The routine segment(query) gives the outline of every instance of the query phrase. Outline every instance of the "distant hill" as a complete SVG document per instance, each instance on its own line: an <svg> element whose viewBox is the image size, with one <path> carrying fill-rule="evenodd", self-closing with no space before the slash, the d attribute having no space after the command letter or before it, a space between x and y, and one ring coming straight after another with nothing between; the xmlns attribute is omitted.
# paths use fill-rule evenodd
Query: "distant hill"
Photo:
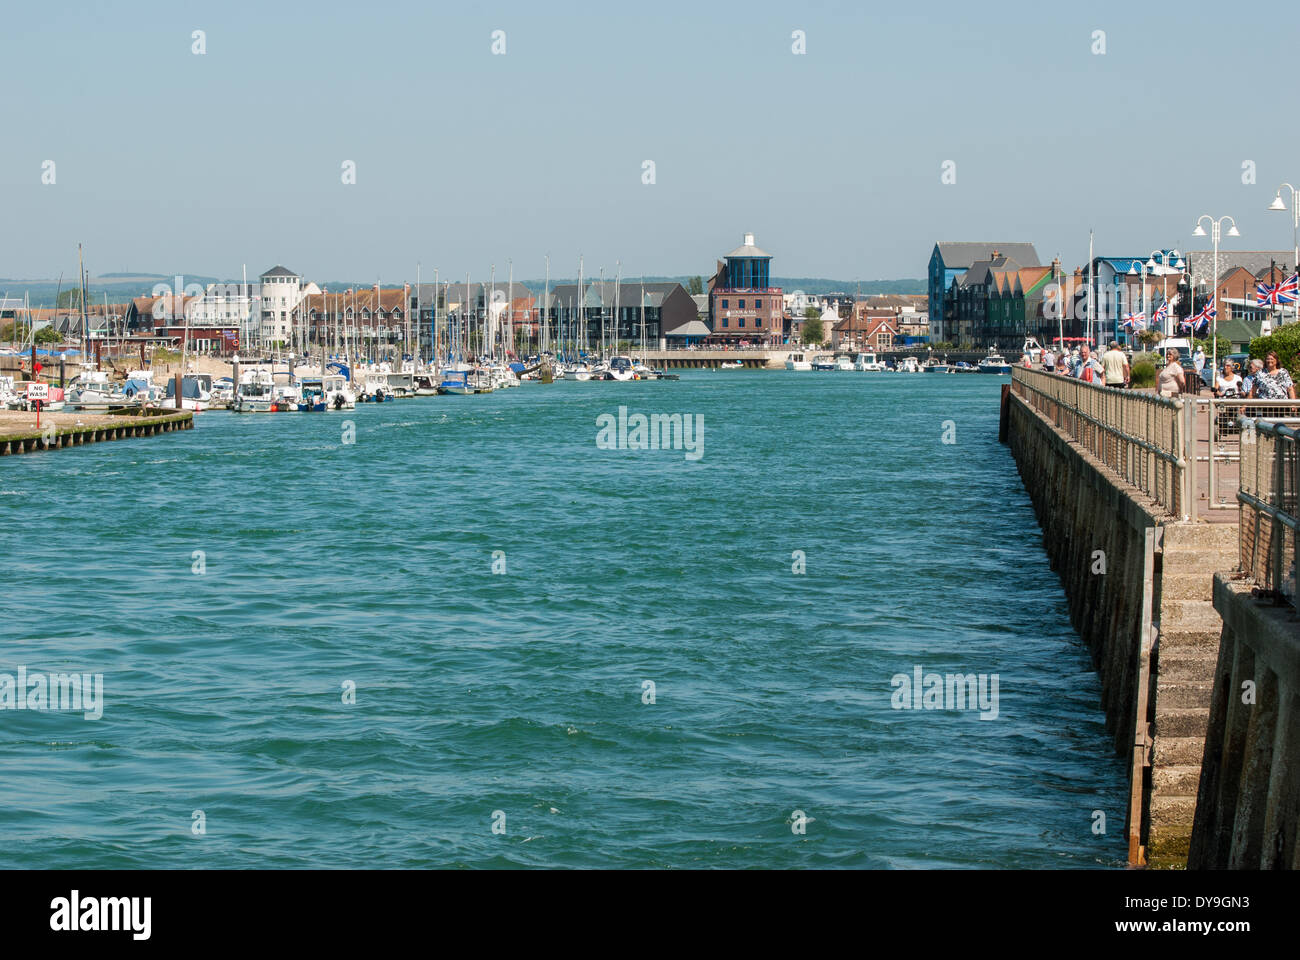
<svg viewBox="0 0 1300 960"><path fill-rule="evenodd" d="M778 278L771 281L788 293L798 289L817 297L832 294L852 295L897 294L923 294L927 292L927 282L923 279L877 280L866 281L819 278ZM102 303L106 295L109 303L122 303L134 297L149 295L158 283L174 284L174 275L142 273L110 273L91 278L88 282L89 301ZM0 279L0 296L19 297L28 294L34 307L53 306L58 289L74 289L78 280L75 275L63 278L61 288L58 279ZM318 281L319 285L329 290L364 289L373 285L373 281ZM225 278L184 274L184 283L236 282L239 278ZM533 293L540 293L546 284L544 279L514 280L516 287L522 287ZM645 276L647 282L679 282L688 287L691 278L689 274L676 276ZM576 283L576 278L551 277L551 286ZM625 277L625 282L638 282L642 277ZM485 282L487 278L473 277L472 282ZM507 281L498 279L497 286L504 288ZM395 282L387 281L384 286L395 286ZM583 277L585 283L591 281L593 277ZM700 277L707 287L707 277Z"/></svg>

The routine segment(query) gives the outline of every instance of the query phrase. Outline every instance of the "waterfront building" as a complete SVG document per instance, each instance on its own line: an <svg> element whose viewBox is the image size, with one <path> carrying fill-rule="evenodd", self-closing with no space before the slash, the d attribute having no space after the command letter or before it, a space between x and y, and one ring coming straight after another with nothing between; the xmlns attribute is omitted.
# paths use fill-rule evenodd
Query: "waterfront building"
<svg viewBox="0 0 1300 960"><path fill-rule="evenodd" d="M898 320L899 314L892 308L863 308L856 303L851 313L834 325L831 331L832 346L837 350L878 352L892 349L902 339Z"/></svg>
<svg viewBox="0 0 1300 960"><path fill-rule="evenodd" d="M781 288L772 286L770 275L771 255L756 246L753 233L745 233L743 244L726 255L725 262L721 262L709 284L710 308L710 327L713 340L734 342L747 341L779 345L784 338L784 300Z"/></svg>
<svg viewBox="0 0 1300 960"><path fill-rule="evenodd" d="M258 334L259 345L264 349L279 345L289 345L292 341L292 316L307 294L320 293L320 289L311 283L305 289L299 276L280 264L260 275L261 322Z"/></svg>
<svg viewBox="0 0 1300 960"><path fill-rule="evenodd" d="M933 342L945 341L956 342L959 334L950 327L951 320L943 314L947 303L946 295L956 281L977 262L990 260L1002 255L1024 267L1040 266L1039 258L1032 242L938 242L933 249L928 268L928 284L929 334Z"/></svg>
<svg viewBox="0 0 1300 960"><path fill-rule="evenodd" d="M992 271L985 314L985 327L975 333L975 342L982 346L992 347L1004 354L1016 356L1027 337L1034 336L1042 342L1046 317L1043 310L1044 292L1051 282L1060 279L1061 270L1059 260L1055 260L1051 266L1021 267Z"/></svg>
<svg viewBox="0 0 1300 960"><path fill-rule="evenodd" d="M983 345L992 343L988 323L988 310L991 293L1000 273L1016 273L1025 266L995 248L988 258L976 261L954 278L946 293L943 311L943 329L952 342L961 345Z"/></svg>
<svg viewBox="0 0 1300 960"><path fill-rule="evenodd" d="M581 297L576 283L557 284L552 290L556 304L555 328L565 345L579 343L585 349L598 349L603 339L610 349L620 342L641 345L643 333L646 345L658 344L665 349L669 330L677 341L698 336L698 328L689 326L698 321L697 302L680 283L672 281L644 282L584 281Z"/></svg>
<svg viewBox="0 0 1300 960"><path fill-rule="evenodd" d="M311 344L326 344L332 353L345 353L368 357L391 353L393 345L413 342L414 332L407 326L407 287L390 288L368 287L346 289L340 292L319 291L307 295L290 316L291 323L298 329L305 320Z"/></svg>

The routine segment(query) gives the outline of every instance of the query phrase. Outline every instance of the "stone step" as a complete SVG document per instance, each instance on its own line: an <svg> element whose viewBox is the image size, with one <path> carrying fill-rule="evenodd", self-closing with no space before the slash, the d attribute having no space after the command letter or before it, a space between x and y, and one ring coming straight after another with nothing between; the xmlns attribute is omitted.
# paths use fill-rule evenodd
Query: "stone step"
<svg viewBox="0 0 1300 960"><path fill-rule="evenodd" d="M1215 523L1169 523L1163 527L1164 547L1167 552L1185 552L1191 550L1214 550L1235 549L1238 542L1238 531L1235 524Z"/></svg>
<svg viewBox="0 0 1300 960"><path fill-rule="evenodd" d="M1202 571L1182 573L1172 573L1165 571L1161 577L1161 598L1166 602L1173 600L1193 600L1212 601L1213 581L1213 573Z"/></svg>
<svg viewBox="0 0 1300 960"><path fill-rule="evenodd" d="M1194 647L1166 647L1162 643L1158 651L1156 666L1156 676L1159 681L1197 681L1212 682L1217 668L1218 654L1217 648L1208 646Z"/></svg>
<svg viewBox="0 0 1300 960"><path fill-rule="evenodd" d="M1199 787L1200 771L1200 763L1191 764L1153 765L1152 770L1152 796L1170 797L1174 796L1191 798L1194 802Z"/></svg>
<svg viewBox="0 0 1300 960"><path fill-rule="evenodd" d="M1162 636L1174 633L1213 630L1222 628L1222 619L1209 600L1166 600L1162 604L1159 621Z"/></svg>
<svg viewBox="0 0 1300 960"><path fill-rule="evenodd" d="M1198 765L1202 762L1204 751L1204 740L1196 737L1179 737L1161 736L1155 738L1152 753L1152 763L1163 766L1172 765Z"/></svg>
<svg viewBox="0 0 1300 960"><path fill-rule="evenodd" d="M1208 713L1211 703L1214 684L1210 681L1161 679L1157 684L1157 716L1160 715L1160 705L1170 708L1202 708Z"/></svg>
<svg viewBox="0 0 1300 960"><path fill-rule="evenodd" d="M1213 651L1217 657L1222 631L1221 625L1212 629L1194 630L1183 630L1160 634L1158 641L1160 648L1166 651L1173 650L1208 649Z"/></svg>
<svg viewBox="0 0 1300 960"><path fill-rule="evenodd" d="M1186 737L1203 739L1208 728L1209 712L1203 709L1167 706L1163 708L1157 706L1155 721L1153 725L1153 737Z"/></svg>
<svg viewBox="0 0 1300 960"><path fill-rule="evenodd" d="M1195 813L1195 797L1162 793L1158 794L1153 793L1148 804L1152 822L1169 823L1183 823L1190 827Z"/></svg>
<svg viewBox="0 0 1300 960"><path fill-rule="evenodd" d="M1229 550L1213 550L1191 549L1172 552L1166 549L1163 555L1161 568L1164 574L1198 573L1203 572L1210 576L1217 571L1233 569L1237 564L1239 557L1239 547L1235 545Z"/></svg>

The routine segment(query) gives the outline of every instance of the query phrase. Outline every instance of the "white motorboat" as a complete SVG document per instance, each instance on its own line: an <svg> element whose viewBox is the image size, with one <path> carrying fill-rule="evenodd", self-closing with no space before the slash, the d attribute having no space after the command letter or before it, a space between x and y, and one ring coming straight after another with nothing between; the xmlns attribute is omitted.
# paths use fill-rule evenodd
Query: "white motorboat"
<svg viewBox="0 0 1300 960"><path fill-rule="evenodd" d="M584 363L575 363L566 368L563 379L567 380L584 382L592 379L593 373L591 369Z"/></svg>
<svg viewBox="0 0 1300 960"><path fill-rule="evenodd" d="M879 372L885 370L885 365L877 359L877 355L873 353L860 353L854 362L852 369L859 372Z"/></svg>
<svg viewBox="0 0 1300 960"><path fill-rule="evenodd" d="M1012 371L1011 365L1006 361L1004 357L998 354L990 352L988 356L981 360L977 367L979 373L999 375L1009 375Z"/></svg>
<svg viewBox="0 0 1300 960"><path fill-rule="evenodd" d="M274 382L271 372L261 368L254 368L241 372L240 382L231 406L232 411L241 413L254 412L271 412L274 401Z"/></svg>
<svg viewBox="0 0 1300 960"><path fill-rule="evenodd" d="M852 371L855 369L854 364L848 355L840 355L835 358L834 365L834 369L838 371Z"/></svg>
<svg viewBox="0 0 1300 960"><path fill-rule="evenodd" d="M832 371L836 369L833 355L827 354L821 354L814 357L810 365L814 371Z"/></svg>
<svg viewBox="0 0 1300 960"><path fill-rule="evenodd" d="M182 379L182 388L181 409L199 412L207 410L211 404L211 376L205 375L185 375ZM175 381L173 377L167 381L164 393L158 404L161 408L175 409Z"/></svg>
<svg viewBox="0 0 1300 960"><path fill-rule="evenodd" d="M795 371L804 372L812 370L812 364L805 352L797 351L789 354L785 363L785 366L788 371Z"/></svg>
<svg viewBox="0 0 1300 960"><path fill-rule="evenodd" d="M633 362L628 356L615 356L609 362L606 378L612 380L621 382L630 381L636 379Z"/></svg>
<svg viewBox="0 0 1300 960"><path fill-rule="evenodd" d="M897 371L903 373L921 373L922 369L918 358L914 356L910 356L902 359L897 366Z"/></svg>
<svg viewBox="0 0 1300 960"><path fill-rule="evenodd" d="M346 378L340 374L326 374L322 379L322 390L326 411L352 409L356 407L356 396Z"/></svg>

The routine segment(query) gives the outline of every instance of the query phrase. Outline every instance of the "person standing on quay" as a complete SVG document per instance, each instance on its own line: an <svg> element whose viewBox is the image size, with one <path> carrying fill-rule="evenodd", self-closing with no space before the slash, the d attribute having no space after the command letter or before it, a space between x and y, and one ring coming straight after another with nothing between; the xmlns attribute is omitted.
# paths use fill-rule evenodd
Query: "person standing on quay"
<svg viewBox="0 0 1300 960"><path fill-rule="evenodd" d="M1126 387L1129 381L1130 373L1130 367L1124 354L1120 349L1117 341L1111 341L1107 350L1101 360L1105 385L1109 387L1122 388Z"/></svg>
<svg viewBox="0 0 1300 960"><path fill-rule="evenodd" d="M1249 361L1240 391L1242 396L1249 397L1253 395L1254 383L1263 367L1263 361L1257 357Z"/></svg>
<svg viewBox="0 0 1300 960"><path fill-rule="evenodd" d="M1095 359L1091 357L1090 347L1085 343L1080 349L1080 358L1072 374L1073 377L1089 382L1096 382L1101 372L1100 366Z"/></svg>
<svg viewBox="0 0 1300 960"><path fill-rule="evenodd" d="M1278 354L1271 350L1264 356L1264 369L1254 377L1253 396L1257 399L1296 399L1295 386L1288 372L1281 366Z"/></svg>
<svg viewBox="0 0 1300 960"><path fill-rule="evenodd" d="M1185 392L1186 386L1185 375L1176 349L1168 349L1166 353L1167 366L1160 371L1157 384L1159 396L1176 397Z"/></svg>

